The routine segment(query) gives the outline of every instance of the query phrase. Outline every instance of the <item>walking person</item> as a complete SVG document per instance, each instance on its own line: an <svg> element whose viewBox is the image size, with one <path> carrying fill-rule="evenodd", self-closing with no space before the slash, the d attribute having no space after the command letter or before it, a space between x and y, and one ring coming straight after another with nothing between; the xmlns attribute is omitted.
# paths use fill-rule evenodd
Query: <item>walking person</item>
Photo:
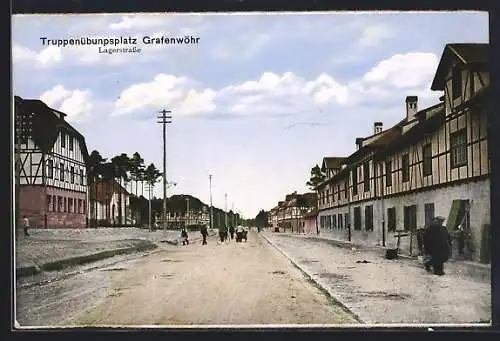
<svg viewBox="0 0 500 341"><path fill-rule="evenodd" d="M423 239L424 245L424 250L426 257L424 264L424 266L427 271L431 271L431 267L435 275L444 275L444 263L448 260L451 247L451 237L443 223L445 219L442 217L435 217L424 233Z"/></svg>
<svg viewBox="0 0 500 341"><path fill-rule="evenodd" d="M23 216L23 224L24 234L25 236L29 236L28 230L30 226L29 218L27 216Z"/></svg>
<svg viewBox="0 0 500 341"><path fill-rule="evenodd" d="M231 240L235 239L234 238L235 229L234 226L230 226L229 231Z"/></svg>
<svg viewBox="0 0 500 341"><path fill-rule="evenodd" d="M207 227L204 225L203 225L200 230L202 237L203 238L202 245L207 245L207 239L206 239L208 234Z"/></svg>
<svg viewBox="0 0 500 341"><path fill-rule="evenodd" d="M188 234L185 228L183 228L181 232L182 244L183 245L189 245Z"/></svg>

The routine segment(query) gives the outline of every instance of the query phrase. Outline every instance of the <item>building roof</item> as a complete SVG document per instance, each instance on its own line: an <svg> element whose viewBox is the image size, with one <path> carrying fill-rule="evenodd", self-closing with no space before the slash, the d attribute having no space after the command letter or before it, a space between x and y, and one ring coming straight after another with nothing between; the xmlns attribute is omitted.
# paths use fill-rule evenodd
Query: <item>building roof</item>
<svg viewBox="0 0 500 341"><path fill-rule="evenodd" d="M64 130L70 132L76 139L79 143L82 154L86 163L88 163L89 156L84 136L80 133L72 126L68 122L64 120L65 114L49 107L45 103L40 100L24 99L18 96L14 96L15 115L22 115L33 114L31 118L31 127L32 125L31 137L37 146L46 152L51 150L59 134L59 132Z"/></svg>
<svg viewBox="0 0 500 341"><path fill-rule="evenodd" d="M121 193L129 196L129 192L121 185L116 180L112 179L97 179L93 188L95 188L95 194L91 195L91 199L95 199L93 198L96 197L97 201L102 202L100 203L110 202L112 194L117 193Z"/></svg>
<svg viewBox="0 0 500 341"><path fill-rule="evenodd" d="M340 169L343 162L345 159L345 157L324 157L323 160L321 169L323 170L330 169Z"/></svg>
<svg viewBox="0 0 500 341"><path fill-rule="evenodd" d="M433 81L431 87L432 90L444 90L446 75L453 59L459 60L462 64L466 65L479 63L480 64L484 64L489 62L489 55L490 45L483 43L460 43L458 44L447 44L444 49Z"/></svg>

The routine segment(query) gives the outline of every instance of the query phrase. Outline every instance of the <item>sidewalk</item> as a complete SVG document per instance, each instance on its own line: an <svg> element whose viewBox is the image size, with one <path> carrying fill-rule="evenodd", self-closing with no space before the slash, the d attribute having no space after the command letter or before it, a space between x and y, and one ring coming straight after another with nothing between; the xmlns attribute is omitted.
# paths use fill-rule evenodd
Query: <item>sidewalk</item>
<svg viewBox="0 0 500 341"><path fill-rule="evenodd" d="M401 323L410 324L420 323L433 324L487 323L491 318L491 283L489 279L479 276L470 276L457 262L445 264L446 276L437 276L427 273L416 260L404 258L390 260L384 259L384 252L379 248L365 248L361 249L323 238L277 233L267 231L260 234L264 238L279 250L316 283L366 323L381 324Z"/></svg>
<svg viewBox="0 0 500 341"><path fill-rule="evenodd" d="M30 229L30 236L26 237L20 232L17 238L15 248L16 273L20 276L28 276L39 272L44 269L50 270L72 265L87 263L121 254L144 251L155 248L158 243L165 242L175 245L180 236L178 231L160 230L152 232L143 229L131 228L100 228L98 229Z"/></svg>

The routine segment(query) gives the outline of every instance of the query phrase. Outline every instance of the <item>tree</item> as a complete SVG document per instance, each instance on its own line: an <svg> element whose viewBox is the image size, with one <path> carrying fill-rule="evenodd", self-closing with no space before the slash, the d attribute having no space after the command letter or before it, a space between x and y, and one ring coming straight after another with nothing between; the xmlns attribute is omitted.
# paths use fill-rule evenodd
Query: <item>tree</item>
<svg viewBox="0 0 500 341"><path fill-rule="evenodd" d="M143 173L144 169L144 160L137 151L132 156L129 161L130 173L130 179L135 182L135 197L138 197L138 184L140 180L142 182ZM139 210L137 209L135 210L134 211L134 219L136 222L136 225L138 220Z"/></svg>
<svg viewBox="0 0 500 341"><path fill-rule="evenodd" d="M260 228L264 228L266 225L267 227L268 217L268 212L267 212L264 210L260 210L258 214L256 215L255 220L255 224Z"/></svg>
<svg viewBox="0 0 500 341"><path fill-rule="evenodd" d="M102 166L106 161L97 150L93 150L89 156L88 166L87 173L87 179L88 185L89 190L90 212L92 216L91 220L91 224L93 227L97 227L97 206L96 204L98 199L97 186L97 181L100 177L102 172Z"/></svg>
<svg viewBox="0 0 500 341"><path fill-rule="evenodd" d="M326 179L326 175L321 169L317 163L311 170L311 174L310 179L306 184L308 186L313 190L316 191L316 187L323 181Z"/></svg>
<svg viewBox="0 0 500 341"><path fill-rule="evenodd" d="M159 180L159 179L163 174L163 173L159 171L153 163L151 163L145 170L144 175L145 173L145 180L150 186L154 186Z"/></svg>

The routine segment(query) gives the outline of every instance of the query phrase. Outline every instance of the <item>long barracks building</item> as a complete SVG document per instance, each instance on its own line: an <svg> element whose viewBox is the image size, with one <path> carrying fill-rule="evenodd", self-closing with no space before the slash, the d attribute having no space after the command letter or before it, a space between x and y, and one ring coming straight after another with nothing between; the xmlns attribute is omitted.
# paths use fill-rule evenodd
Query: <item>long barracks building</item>
<svg viewBox="0 0 500 341"><path fill-rule="evenodd" d="M326 180L317 187L319 212L317 218L320 233L329 235L340 240L349 240L353 242L391 247L396 244L396 234L402 234L401 249L414 255L418 253L418 230L422 228L435 216L445 216L448 229L455 237L460 226L466 241L460 248L454 241L453 257L487 262L489 258L490 196L490 162L488 152L488 127L487 120L490 94L489 59L489 44L449 44L445 47L430 89L445 92L438 104L418 111L418 97L409 95L405 100L406 116L393 127L384 130L381 122L375 122L373 134L367 137L356 139L357 151L345 158L337 158L342 161L331 170Z"/></svg>

